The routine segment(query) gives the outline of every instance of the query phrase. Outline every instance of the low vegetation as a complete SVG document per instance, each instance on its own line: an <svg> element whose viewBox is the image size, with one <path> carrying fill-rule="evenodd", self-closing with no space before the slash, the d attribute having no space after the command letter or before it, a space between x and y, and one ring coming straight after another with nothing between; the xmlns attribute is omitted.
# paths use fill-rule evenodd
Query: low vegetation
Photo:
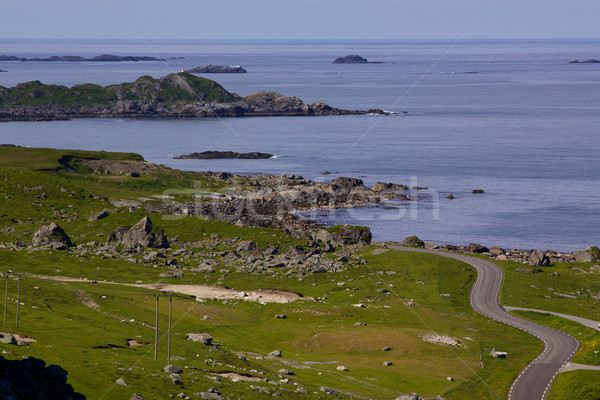
<svg viewBox="0 0 600 400"><path fill-rule="evenodd" d="M160 213L165 193L175 194L167 201L177 201L176 194L197 189L219 192L226 189L230 183L201 173L190 173L161 167L136 174L96 169L88 160L140 162L140 155L115 153L0 147L0 254L5 270L24 274L20 283L19 328L15 327L17 304L17 275L11 274L8 279L7 325L2 330L29 340L29 345L0 344L5 358L16 359L31 355L69 370L68 381L78 392L95 399L129 399L135 392L147 399L162 399L182 393L187 397L214 387L224 398L265 399L279 392L286 398L360 398L393 399L401 394L416 392L425 397L440 395L447 399L503 399L518 372L542 349L541 343L529 335L476 314L469 306L469 291L476 277L473 268L456 261L427 254L396 252L375 245L353 244L328 247L300 233L267 228L244 227L191 216L171 216ZM502 265L507 273L503 301L511 305L573 312L579 305L569 299L546 299L531 288L529 281L541 288L552 280L555 289L569 293L576 289L578 267L558 266L559 278L548 273L528 275L523 280L509 261ZM169 248L144 248L107 240L118 227L132 227L145 217L151 217L154 231L164 233L170 242ZM31 244L38 227L56 222L70 237L74 245L65 250ZM262 288L277 293L299 292L303 298L289 302L249 301L250 296ZM159 296L158 361L154 362L156 295L172 294L171 360L167 360L169 297ZM185 294L176 287L207 285L236 289L233 296ZM208 345L186 339L188 333L208 333L213 341ZM493 348L508 352L508 359L498 359L488 355ZM183 369L177 376L162 369L171 363ZM560 377L556 398L571 382ZM596 336L581 331L590 350ZM156 285L176 285L173 292L160 291ZM589 362L589 350L581 354L581 362ZM335 389L337 396L324 393L324 387ZM106 209L108 215L89 219ZM338 226L328 233L346 231ZM282 357L268 354L280 349ZM320 263L313 266L309 253ZM425 334L438 339L423 341ZM594 280L585 284L594 289Z"/></svg>

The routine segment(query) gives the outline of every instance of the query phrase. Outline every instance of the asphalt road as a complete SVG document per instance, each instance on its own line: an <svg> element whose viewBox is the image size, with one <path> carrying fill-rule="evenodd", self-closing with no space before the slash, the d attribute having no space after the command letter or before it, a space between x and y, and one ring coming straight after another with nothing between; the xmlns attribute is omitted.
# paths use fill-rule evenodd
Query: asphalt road
<svg viewBox="0 0 600 400"><path fill-rule="evenodd" d="M388 245L389 248L406 251L429 253L458 260L470 265L477 270L477 279L471 291L470 299L472 308L479 313L496 321L515 327L535 336L543 342L544 346L543 351L529 364L522 370L510 388L508 395L508 400L532 400L545 399L548 389L561 368L574 356L579 347L579 342L568 334L528 321L519 318L506 312L498 302L498 295L503 278L503 273L500 267L489 261L464 255L422 249ZM510 352L517 352L519 349L497 349L501 351L507 351L510 358Z"/></svg>

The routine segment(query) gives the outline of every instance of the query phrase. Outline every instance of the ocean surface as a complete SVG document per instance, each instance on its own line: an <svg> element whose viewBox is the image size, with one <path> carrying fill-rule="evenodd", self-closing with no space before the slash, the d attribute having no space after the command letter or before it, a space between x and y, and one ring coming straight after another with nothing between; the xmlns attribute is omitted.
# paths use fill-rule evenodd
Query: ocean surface
<svg viewBox="0 0 600 400"><path fill-rule="evenodd" d="M284 117L168 120L86 119L69 121L0 123L0 142L26 146L140 152L147 160L180 169L223 171L245 174L292 173L323 182L340 175L362 178L367 185L382 181L430 188L411 193L420 197L419 202L391 202L376 207L307 213L324 224L348 223L370 226L376 240L400 240L412 234L437 243L498 245L507 248L571 251L600 243L600 64L568 64L570 59L600 58L600 40L584 40L378 41L150 41L145 43L135 40L0 40L0 54L33 57L60 55L94 56L99 54L144 55L165 58L166 62L93 63L41 62L0 62L0 85L7 87L35 79L50 84L71 85L87 82L105 85L135 80L142 75L160 76L205 64L236 64L248 69L248 74L205 74L241 96L263 90L299 97L306 102L323 101L335 107L351 109L379 108L408 114L391 116ZM172 160L175 155L205 150L258 151L275 154L277 158L265 160ZM383 64L332 65L334 58L353 53ZM472 189L483 189L485 194L471 194Z"/></svg>

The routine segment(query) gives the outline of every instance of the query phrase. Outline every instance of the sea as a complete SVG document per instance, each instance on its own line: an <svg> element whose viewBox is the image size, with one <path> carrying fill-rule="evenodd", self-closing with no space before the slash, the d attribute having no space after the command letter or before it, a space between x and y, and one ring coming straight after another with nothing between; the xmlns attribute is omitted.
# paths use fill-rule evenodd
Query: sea
<svg viewBox="0 0 600 400"><path fill-rule="evenodd" d="M407 192L418 201L389 201L370 207L309 212L301 215L327 225L342 223L370 226L374 239L399 241L413 235L440 245L478 243L491 247L569 251L600 244L600 64L572 64L568 60L600 58L600 40L366 40L362 41L304 40L32 40L0 39L0 54L33 57L72 55L91 57L101 54L156 56L166 61L111 63L78 62L0 62L0 86L10 87L29 80L68 86L88 82L104 85L132 81L143 75L158 77L205 64L230 64L245 67L247 74L207 74L201 76L216 80L228 90L243 96L260 91L273 91L303 99L306 104L321 100L335 107L349 109L381 109L399 113L394 115L180 119L80 119L68 121L0 123L0 142L24 146L138 152L149 161L184 170L233 172L239 174L295 174L324 183L340 175L361 178L367 186L382 181L423 188ZM210 150L259 151L276 155L265 160L173 160L176 155ZM334 58L354 53L381 64L332 64ZM485 191L474 195L473 189Z"/></svg>

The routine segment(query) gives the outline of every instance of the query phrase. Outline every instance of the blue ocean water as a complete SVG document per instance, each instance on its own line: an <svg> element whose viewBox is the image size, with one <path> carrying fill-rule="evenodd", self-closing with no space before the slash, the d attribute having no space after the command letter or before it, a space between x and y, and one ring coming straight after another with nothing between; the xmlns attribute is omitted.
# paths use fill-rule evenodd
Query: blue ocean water
<svg viewBox="0 0 600 400"><path fill-rule="evenodd" d="M306 102L323 101L336 107L352 109L378 108L409 113L395 116L366 116L173 120L114 120L92 119L67 121L0 123L0 142L29 146L140 152L147 160L186 170L207 170L243 173L293 173L324 182L338 176L358 176L370 185L380 180L430 188L413 194L421 196L421 202L392 203L374 208L309 213L327 224L343 222L370 226L377 240L399 240L414 234L437 243L500 245L509 248L569 251L600 244L600 131L600 64L568 64L569 59L600 58L598 40L559 40L415 41L162 41L34 40L0 40L0 53L28 57L71 54L91 57L103 53L127 55L153 55L169 60L165 62L123 63L66 63L0 62L0 85L9 86L32 80L63 85L91 82L104 85L134 80L141 75L161 76L203 64L237 64L249 70L247 74L205 75L242 96L264 89L302 98ZM259 151L276 154L279 158L266 160L172 160L173 155L208 150ZM339 65L330 61L344 54L357 54L382 64ZM473 195L471 189L484 189L485 194ZM322 170L332 171L332 175L321 175ZM445 199L451 193L456 200Z"/></svg>

